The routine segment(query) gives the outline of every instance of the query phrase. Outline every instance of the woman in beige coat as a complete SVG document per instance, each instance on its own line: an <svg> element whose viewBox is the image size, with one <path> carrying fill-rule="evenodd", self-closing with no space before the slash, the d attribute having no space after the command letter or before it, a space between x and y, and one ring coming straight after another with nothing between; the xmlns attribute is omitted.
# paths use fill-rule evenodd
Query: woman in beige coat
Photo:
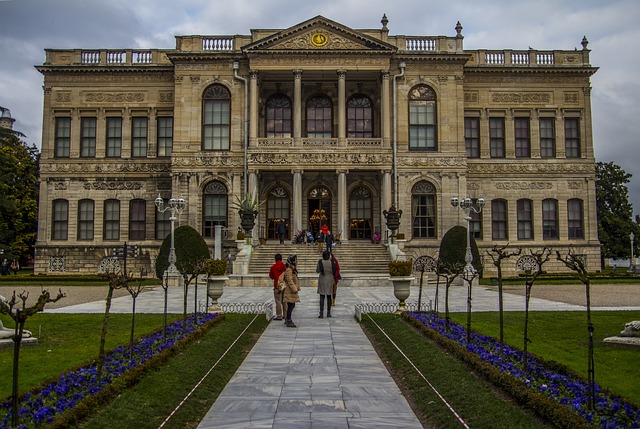
<svg viewBox="0 0 640 429"><path fill-rule="evenodd" d="M287 259L286 265L287 267L284 276L285 284L286 284L283 295L283 302L286 303L286 314L285 325L288 327L296 327L292 320L292 312L295 307L295 303L300 301L299 294L300 288L297 275L298 273L296 266L297 262L297 255L290 255Z"/></svg>

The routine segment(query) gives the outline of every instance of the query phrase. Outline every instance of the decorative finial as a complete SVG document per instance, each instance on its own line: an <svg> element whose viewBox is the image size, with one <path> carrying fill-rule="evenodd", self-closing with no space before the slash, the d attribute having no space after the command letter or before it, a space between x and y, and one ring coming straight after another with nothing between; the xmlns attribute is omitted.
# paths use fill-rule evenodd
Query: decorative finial
<svg viewBox="0 0 640 429"><path fill-rule="evenodd" d="M388 20L385 13L383 16L381 20L382 25L383 25L382 29L384 30L388 30L387 25L389 21Z"/></svg>
<svg viewBox="0 0 640 429"><path fill-rule="evenodd" d="M456 33L457 31L457 36L455 37L461 37L461 32L463 28L460 22L461 21L458 21L455 27Z"/></svg>
<svg viewBox="0 0 640 429"><path fill-rule="evenodd" d="M583 50L587 50L588 43L589 43L586 37L587 36L583 36L583 38L581 44L583 46Z"/></svg>

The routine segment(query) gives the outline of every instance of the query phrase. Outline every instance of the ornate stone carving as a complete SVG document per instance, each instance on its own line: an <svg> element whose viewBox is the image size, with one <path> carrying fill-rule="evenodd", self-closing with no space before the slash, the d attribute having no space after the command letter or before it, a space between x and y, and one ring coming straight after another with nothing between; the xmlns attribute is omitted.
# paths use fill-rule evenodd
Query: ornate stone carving
<svg viewBox="0 0 640 429"><path fill-rule="evenodd" d="M162 102L166 102L170 103L173 102L173 98L174 96L173 92L160 92L159 95L159 101Z"/></svg>
<svg viewBox="0 0 640 429"><path fill-rule="evenodd" d="M495 183L496 189L505 190L537 190L552 189L554 185L550 182L526 182L515 181L511 182L499 182Z"/></svg>
<svg viewBox="0 0 640 429"><path fill-rule="evenodd" d="M85 190L138 190L142 188L142 182L120 181L96 181L92 183L86 181L83 186Z"/></svg>
<svg viewBox="0 0 640 429"><path fill-rule="evenodd" d="M57 182L53 184L54 190L67 190L68 188L66 183L64 182Z"/></svg>
<svg viewBox="0 0 640 429"><path fill-rule="evenodd" d="M579 96L577 92L565 92L564 95L564 102L568 104L577 104L579 101Z"/></svg>
<svg viewBox="0 0 640 429"><path fill-rule="evenodd" d="M572 190L578 190L582 189L582 182L576 181L572 181L568 182L568 188Z"/></svg>
<svg viewBox="0 0 640 429"><path fill-rule="evenodd" d="M513 93L507 92L503 92L501 93L492 93L492 102L499 103L516 103L520 104L525 103L547 103L551 102L552 98L551 93L536 93L514 92Z"/></svg>
<svg viewBox="0 0 640 429"><path fill-rule="evenodd" d="M71 101L71 93L69 92L56 92L56 102L66 103Z"/></svg>
<svg viewBox="0 0 640 429"><path fill-rule="evenodd" d="M479 96L477 91L466 91L464 94L464 101L468 103L477 103L479 100Z"/></svg>
<svg viewBox="0 0 640 429"><path fill-rule="evenodd" d="M466 166L466 160L461 158L439 158L414 157L410 158L400 158L398 164L402 166L421 167L461 167Z"/></svg>
<svg viewBox="0 0 640 429"><path fill-rule="evenodd" d="M496 163L474 163L468 165L468 173L575 173L594 174L594 166L590 164L532 164Z"/></svg>
<svg viewBox="0 0 640 429"><path fill-rule="evenodd" d="M41 164L41 172L46 173L75 173L82 172L86 173L103 172L139 172L143 173L152 172L171 172L171 163L129 163L120 161L119 163L87 164Z"/></svg>
<svg viewBox="0 0 640 429"><path fill-rule="evenodd" d="M88 103L114 103L145 102L145 93L141 92L97 92L93 93L84 93L84 101Z"/></svg>

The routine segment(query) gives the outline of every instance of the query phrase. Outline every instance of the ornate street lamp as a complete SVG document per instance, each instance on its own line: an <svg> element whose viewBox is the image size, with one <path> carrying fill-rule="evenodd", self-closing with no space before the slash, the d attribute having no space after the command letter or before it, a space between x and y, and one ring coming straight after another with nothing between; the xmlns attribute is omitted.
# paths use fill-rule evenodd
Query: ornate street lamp
<svg viewBox="0 0 640 429"><path fill-rule="evenodd" d="M168 210L170 211L171 232L170 251L168 258L169 266L166 271L170 275L174 275L178 272L175 265L176 259L174 244L174 224L177 216L183 212L186 206L186 202L182 197L176 198L170 198L167 207L164 207L164 201L160 195L155 199L155 204L159 212L163 213Z"/></svg>
<svg viewBox="0 0 640 429"><path fill-rule="evenodd" d="M391 232L392 243L400 224L400 219L402 215L402 210L397 210L393 202L388 211L383 209L383 214L385 218L387 227Z"/></svg>

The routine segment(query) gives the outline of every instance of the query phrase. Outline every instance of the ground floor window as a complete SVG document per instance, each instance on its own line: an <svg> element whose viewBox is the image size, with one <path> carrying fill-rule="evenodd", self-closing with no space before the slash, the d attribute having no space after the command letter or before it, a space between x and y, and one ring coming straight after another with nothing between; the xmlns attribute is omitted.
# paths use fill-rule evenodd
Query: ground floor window
<svg viewBox="0 0 640 429"><path fill-rule="evenodd" d="M227 211L228 199L226 186L219 182L215 181L208 184L205 188L203 194L203 238L214 238L216 225L227 226Z"/></svg>
<svg viewBox="0 0 640 429"><path fill-rule="evenodd" d="M436 193L435 188L430 182L422 181L415 185L412 191L412 236L415 238L436 238Z"/></svg>

